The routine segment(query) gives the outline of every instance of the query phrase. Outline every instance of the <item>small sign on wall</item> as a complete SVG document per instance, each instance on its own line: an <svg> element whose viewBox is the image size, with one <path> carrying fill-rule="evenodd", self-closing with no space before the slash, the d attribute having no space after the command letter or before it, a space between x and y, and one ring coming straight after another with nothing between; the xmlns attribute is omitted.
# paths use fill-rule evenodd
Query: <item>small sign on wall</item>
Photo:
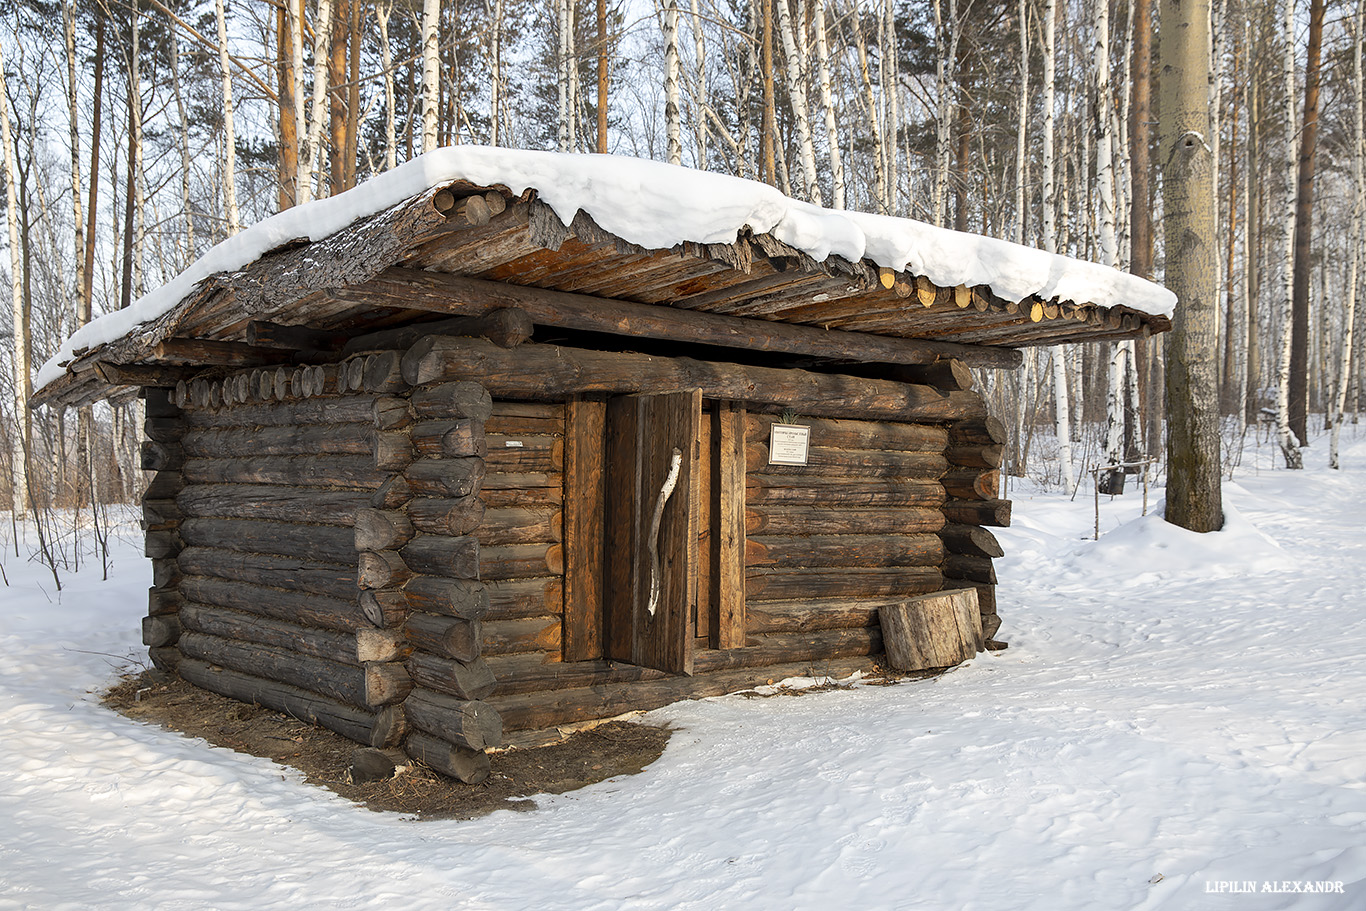
<svg viewBox="0 0 1366 911"><path fill-rule="evenodd" d="M771 427L769 449L769 464L792 465L808 465L810 427L803 425L773 423Z"/></svg>

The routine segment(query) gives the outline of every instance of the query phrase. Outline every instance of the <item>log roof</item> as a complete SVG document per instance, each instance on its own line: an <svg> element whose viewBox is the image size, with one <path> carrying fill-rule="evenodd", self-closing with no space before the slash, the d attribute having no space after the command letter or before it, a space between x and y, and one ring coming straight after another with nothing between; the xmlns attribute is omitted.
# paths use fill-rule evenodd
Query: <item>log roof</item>
<svg viewBox="0 0 1366 911"><path fill-rule="evenodd" d="M436 186L314 241L289 239L240 268L212 274L160 314L112 339L73 352L34 397L35 404L76 405L127 395L141 386L164 386L207 366L239 367L339 359L354 350L354 339L410 323L479 315L498 308L522 308L538 326L695 341L739 347L803 352L818 358L912 364L953 356L971 364L1006 367L1019 363L1018 347L1140 337L1171 328L1168 317L1117 304L1102 307L1088 300L1001 299L987 285L946 287L921 274L884 268L867 258L854 261L832 254L821 261L770 234L744 230L730 243L684 242L665 249L647 249L604 229L581 209L567 225L538 192L457 180Z"/></svg>

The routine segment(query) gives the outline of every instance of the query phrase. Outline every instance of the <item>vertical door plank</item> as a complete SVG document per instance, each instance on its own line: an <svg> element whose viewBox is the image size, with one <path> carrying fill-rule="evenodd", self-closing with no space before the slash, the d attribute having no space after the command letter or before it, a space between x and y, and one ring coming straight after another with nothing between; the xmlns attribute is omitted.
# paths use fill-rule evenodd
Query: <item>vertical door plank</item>
<svg viewBox="0 0 1366 911"><path fill-rule="evenodd" d="M604 647L608 658L633 663L634 617L638 585L636 552L639 540L638 477L639 456L638 447L639 400L633 396L609 398L606 411L606 485L605 502Z"/></svg>
<svg viewBox="0 0 1366 911"><path fill-rule="evenodd" d="M604 613L603 590L605 578L604 547L606 499L605 470L606 444L606 402L574 399L566 407L564 527L564 604L563 661L575 661L598 658L604 655Z"/></svg>
<svg viewBox="0 0 1366 911"><path fill-rule="evenodd" d="M743 647L746 641L745 598L745 410L741 404L730 402L718 403L717 424L717 469L712 479L717 492L715 561L714 565L716 618L713 628L713 647L723 649Z"/></svg>
<svg viewBox="0 0 1366 911"><path fill-rule="evenodd" d="M697 512L699 473L695 466L700 455L701 389L688 392L640 396L641 418L638 424L640 489L638 509L643 537L636 551L640 599L635 617L634 663L677 673L692 673L693 642L688 620L696 596L697 574ZM675 453L679 456L678 478L665 506L654 545L657 561L652 563L650 533L654 513L672 466ZM653 617L648 612L651 585L658 571L659 598Z"/></svg>

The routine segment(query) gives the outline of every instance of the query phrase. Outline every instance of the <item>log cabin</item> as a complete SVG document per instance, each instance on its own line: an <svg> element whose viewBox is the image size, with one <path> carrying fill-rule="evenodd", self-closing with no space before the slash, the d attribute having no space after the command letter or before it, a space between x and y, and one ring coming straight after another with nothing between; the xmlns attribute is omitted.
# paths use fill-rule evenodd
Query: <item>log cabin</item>
<svg viewBox="0 0 1366 911"><path fill-rule="evenodd" d="M801 674L845 675L882 658L885 610L943 591L971 592L972 650L998 631L993 559L1003 552L988 528L1009 524L1010 504L998 496L1005 435L974 386L973 368L1014 368L1025 346L1133 338L1167 330L1174 300L1164 289L1114 270L895 218L822 210L748 181L631 159L465 148L438 150L342 195L284 212L222 243L165 288L80 330L42 370L34 403L59 407L138 396L145 401L145 538L154 576L142 632L153 663L201 687L313 721L363 744L403 751L467 782L487 776L489 748L536 741L538 731Z"/></svg>

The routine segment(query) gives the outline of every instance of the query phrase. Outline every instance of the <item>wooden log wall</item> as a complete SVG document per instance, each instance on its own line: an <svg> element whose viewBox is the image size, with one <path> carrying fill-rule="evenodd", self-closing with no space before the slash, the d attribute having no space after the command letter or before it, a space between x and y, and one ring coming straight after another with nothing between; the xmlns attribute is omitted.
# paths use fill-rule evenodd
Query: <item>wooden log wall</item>
<svg viewBox="0 0 1366 911"><path fill-rule="evenodd" d="M143 522L145 530L145 554L152 562L153 586L149 589L147 614L142 623L142 639L153 665L164 671L173 671L179 663L181 654L177 646L182 630L179 555L184 546L180 533L182 513L176 497L184 488L182 440L186 430L185 420L169 389L152 387L145 390L145 418L141 460L143 470L154 471L143 499Z"/></svg>
<svg viewBox="0 0 1366 911"><path fill-rule="evenodd" d="M745 428L746 486L746 615L749 638L746 648L698 657L697 665L729 667L806 659L828 659L879 653L878 606L888 601L941 589L944 547L938 533L943 525L946 430L936 425L797 417L794 422L811 428L807 465L769 464L770 427L779 420L770 415L748 415Z"/></svg>
<svg viewBox="0 0 1366 911"><path fill-rule="evenodd" d="M945 506L946 523L940 533L945 553L943 568L946 588L976 587L984 634L989 647L997 645L992 638L1001 625L996 598L996 575L992 560L1003 555L1003 549L986 526L1004 527L1010 524L1011 502L999 498L1001 483L1000 468L1007 436L1004 426L997 418L989 417L961 421L948 425L949 442L945 454L949 465L944 482L949 499Z"/></svg>

